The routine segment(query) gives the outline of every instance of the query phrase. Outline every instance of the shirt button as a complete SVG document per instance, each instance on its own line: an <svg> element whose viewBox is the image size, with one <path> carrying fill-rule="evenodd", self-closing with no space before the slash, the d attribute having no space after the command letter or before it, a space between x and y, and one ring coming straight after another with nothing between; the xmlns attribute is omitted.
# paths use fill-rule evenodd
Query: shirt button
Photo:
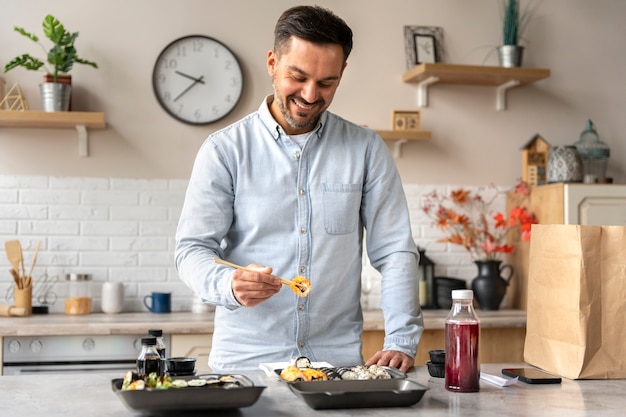
<svg viewBox="0 0 626 417"><path fill-rule="evenodd" d="M300 157L300 152L296 151L295 153L294 151L294 157L297 159L301 158Z"/></svg>
<svg viewBox="0 0 626 417"><path fill-rule="evenodd" d="M305 266L301 266L300 269L299 268L301 274L304 274L306 272L306 268Z"/></svg>
<svg viewBox="0 0 626 417"><path fill-rule="evenodd" d="M304 311L304 305L302 304L301 303L298 307L299 311Z"/></svg>
<svg viewBox="0 0 626 417"><path fill-rule="evenodd" d="M299 192L300 195L305 195L305 191L304 189L300 189Z"/></svg>
<svg viewBox="0 0 626 417"><path fill-rule="evenodd" d="M299 348L304 348L305 344L305 343L301 341L299 342L298 343Z"/></svg>

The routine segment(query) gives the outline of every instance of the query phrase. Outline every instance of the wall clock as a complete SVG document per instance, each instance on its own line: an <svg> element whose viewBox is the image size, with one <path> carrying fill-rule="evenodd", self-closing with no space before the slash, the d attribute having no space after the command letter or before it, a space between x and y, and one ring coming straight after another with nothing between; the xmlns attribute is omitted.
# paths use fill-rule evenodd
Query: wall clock
<svg viewBox="0 0 626 417"><path fill-rule="evenodd" d="M243 89L243 76L240 64L232 51L225 45L219 41L210 37L201 35L192 35L176 39L164 48L158 57L154 67L152 78L153 89L157 100L164 110L173 117L183 122L196 125L208 124L220 120L233 110L241 97Z"/></svg>

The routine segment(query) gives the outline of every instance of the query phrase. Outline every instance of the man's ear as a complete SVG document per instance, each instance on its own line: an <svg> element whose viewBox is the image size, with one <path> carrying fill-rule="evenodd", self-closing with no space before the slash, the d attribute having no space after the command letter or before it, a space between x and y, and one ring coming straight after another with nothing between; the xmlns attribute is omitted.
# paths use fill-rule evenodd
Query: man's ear
<svg viewBox="0 0 626 417"><path fill-rule="evenodd" d="M268 74L271 76L269 77L274 77L274 73L275 74L278 61L277 55L275 51L274 50L270 50L267 54L267 62L266 62Z"/></svg>

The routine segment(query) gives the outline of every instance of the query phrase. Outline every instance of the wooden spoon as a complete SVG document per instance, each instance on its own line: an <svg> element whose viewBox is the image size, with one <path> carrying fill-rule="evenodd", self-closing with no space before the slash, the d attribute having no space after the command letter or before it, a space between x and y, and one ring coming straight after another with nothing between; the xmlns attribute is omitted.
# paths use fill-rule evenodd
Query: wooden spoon
<svg viewBox="0 0 626 417"><path fill-rule="evenodd" d="M306 297L309 293L311 289L311 285L308 279L302 276L297 276L291 281L278 277L283 285L289 286L298 296L302 297ZM256 270L238 265L221 259L215 256L214 261L217 263L233 267L234 268L243 270L251 272L260 272Z"/></svg>
<svg viewBox="0 0 626 417"><path fill-rule="evenodd" d="M19 274L20 272L20 265L22 260L21 257L21 246L18 240L5 241L5 248L8 259L12 265L14 270Z"/></svg>

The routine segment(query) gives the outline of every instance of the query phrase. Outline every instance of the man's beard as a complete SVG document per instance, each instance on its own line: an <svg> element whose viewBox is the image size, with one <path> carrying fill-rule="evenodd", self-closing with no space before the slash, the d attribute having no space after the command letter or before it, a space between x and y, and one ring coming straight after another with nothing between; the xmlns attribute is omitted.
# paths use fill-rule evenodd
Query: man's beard
<svg viewBox="0 0 626 417"><path fill-rule="evenodd" d="M286 97L287 103L282 100L282 96L278 94L278 92L274 82L273 81L274 93L274 98L278 105L280 111L287 123L293 128L299 130L311 128L315 126L318 122L321 114L326 108L323 101L318 101L314 103L309 103L299 97L294 96L290 96ZM297 122L289 111L287 104L294 97L300 101L304 103L311 104L321 104L322 110L318 113L307 120L302 122Z"/></svg>

